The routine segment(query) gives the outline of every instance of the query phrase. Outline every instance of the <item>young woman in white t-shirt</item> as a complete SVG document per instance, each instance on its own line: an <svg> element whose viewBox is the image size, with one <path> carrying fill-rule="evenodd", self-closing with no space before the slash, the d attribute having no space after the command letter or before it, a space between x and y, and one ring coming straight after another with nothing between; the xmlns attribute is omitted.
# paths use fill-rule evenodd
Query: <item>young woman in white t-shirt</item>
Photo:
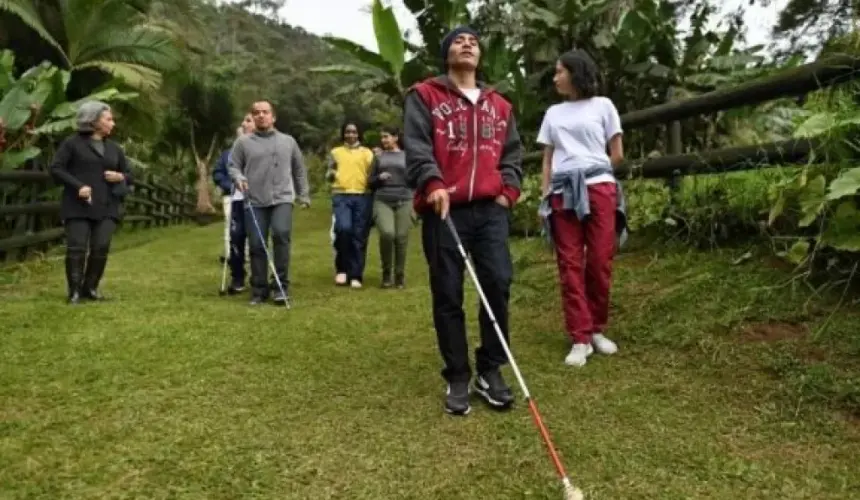
<svg viewBox="0 0 860 500"><path fill-rule="evenodd" d="M573 345L565 360L568 365L583 366L594 351L610 355L617 351L617 345L604 335L608 318L609 298L616 233L616 180L611 171L623 160L622 132L619 115L611 100L598 95L598 67L585 51L575 50L564 54L557 61L554 81L557 91L566 98L564 102L551 106L545 113L537 141L544 146L542 192L549 197L550 210L549 221L557 261L566 329ZM563 208L562 186L584 178L572 174L583 174L587 189L589 216L580 221L576 211Z"/></svg>

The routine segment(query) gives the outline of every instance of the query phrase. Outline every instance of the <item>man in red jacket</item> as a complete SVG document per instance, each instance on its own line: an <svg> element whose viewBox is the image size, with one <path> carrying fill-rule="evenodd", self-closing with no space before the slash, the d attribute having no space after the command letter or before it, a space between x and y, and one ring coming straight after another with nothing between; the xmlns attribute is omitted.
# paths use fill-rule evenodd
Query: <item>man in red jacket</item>
<svg viewBox="0 0 860 500"><path fill-rule="evenodd" d="M473 260L482 286L504 334L508 336L508 301L513 272L508 244L509 230L509 211L518 199L522 177L522 145L510 103L501 95L476 80L480 51L478 34L469 27L458 27L446 35L442 42L441 55L447 74L428 79L412 87L404 97L404 140L408 183L415 191L414 209L423 218L422 243L430 274L434 324L439 348L445 365L442 374L448 384L445 408L450 414L464 415L470 412L469 383L471 376L463 307L464 263L444 222L444 217L451 217L462 241ZM472 388L496 409L509 409L514 398L499 369L508 360L486 312L482 307L479 315L481 345L476 351L476 377Z"/></svg>

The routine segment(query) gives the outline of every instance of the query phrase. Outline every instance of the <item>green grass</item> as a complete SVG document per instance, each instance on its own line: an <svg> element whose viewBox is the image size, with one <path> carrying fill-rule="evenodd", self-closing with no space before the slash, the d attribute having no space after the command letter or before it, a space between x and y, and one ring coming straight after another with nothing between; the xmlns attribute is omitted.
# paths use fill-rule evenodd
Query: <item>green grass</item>
<svg viewBox="0 0 860 500"><path fill-rule="evenodd" d="M248 308L245 297L218 297L220 226L180 227L120 235L103 288L116 300L74 308L65 307L61 261L55 258L6 270L0 291L4 319L0 347L0 499L138 498L157 499L393 499L486 499L561 498L552 468L524 405L504 415L476 403L473 413L462 420L441 412L443 390L418 232L412 235L406 291L336 289L332 286L328 203L319 199L314 209L297 214L293 253L294 309ZM818 332L833 307L825 300L808 303L803 291L784 284L787 274L755 260L733 267L732 255L651 248L623 254L617 262L612 331L622 350L613 358L594 357L585 369L575 370L561 363L566 351L552 260L535 241L515 245L517 276L512 311L513 348L574 481L592 498L763 498L848 498L860 488L856 457L860 454L856 311L841 310L830 318L828 330ZM375 232L368 253L370 286L379 276ZM475 339L475 293L469 292L467 310Z"/></svg>

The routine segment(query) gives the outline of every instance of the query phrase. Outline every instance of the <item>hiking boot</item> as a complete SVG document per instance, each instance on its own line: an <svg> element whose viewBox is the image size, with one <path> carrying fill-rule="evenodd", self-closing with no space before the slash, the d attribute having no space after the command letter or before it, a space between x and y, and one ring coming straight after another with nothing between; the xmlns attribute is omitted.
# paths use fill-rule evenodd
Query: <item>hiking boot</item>
<svg viewBox="0 0 860 500"><path fill-rule="evenodd" d="M447 389L445 405L445 411L450 414L459 416L466 415L470 412L471 408L469 398L469 390L468 381L449 382Z"/></svg>
<svg viewBox="0 0 860 500"><path fill-rule="evenodd" d="M497 369L478 374L473 385L474 389L488 404L497 409L509 409L514 401L514 397L510 388L504 380L500 371Z"/></svg>

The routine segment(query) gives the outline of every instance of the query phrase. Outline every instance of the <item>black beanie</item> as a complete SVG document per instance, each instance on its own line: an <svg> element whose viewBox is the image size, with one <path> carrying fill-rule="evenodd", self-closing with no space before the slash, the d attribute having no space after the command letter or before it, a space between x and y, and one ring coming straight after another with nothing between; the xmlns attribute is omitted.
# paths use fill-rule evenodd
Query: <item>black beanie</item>
<svg viewBox="0 0 860 500"><path fill-rule="evenodd" d="M447 68L447 58L450 47L456 37L462 34L469 34L479 39L478 33L472 28L468 26L458 26L445 35L441 43L441 50L440 52L443 68Z"/></svg>

